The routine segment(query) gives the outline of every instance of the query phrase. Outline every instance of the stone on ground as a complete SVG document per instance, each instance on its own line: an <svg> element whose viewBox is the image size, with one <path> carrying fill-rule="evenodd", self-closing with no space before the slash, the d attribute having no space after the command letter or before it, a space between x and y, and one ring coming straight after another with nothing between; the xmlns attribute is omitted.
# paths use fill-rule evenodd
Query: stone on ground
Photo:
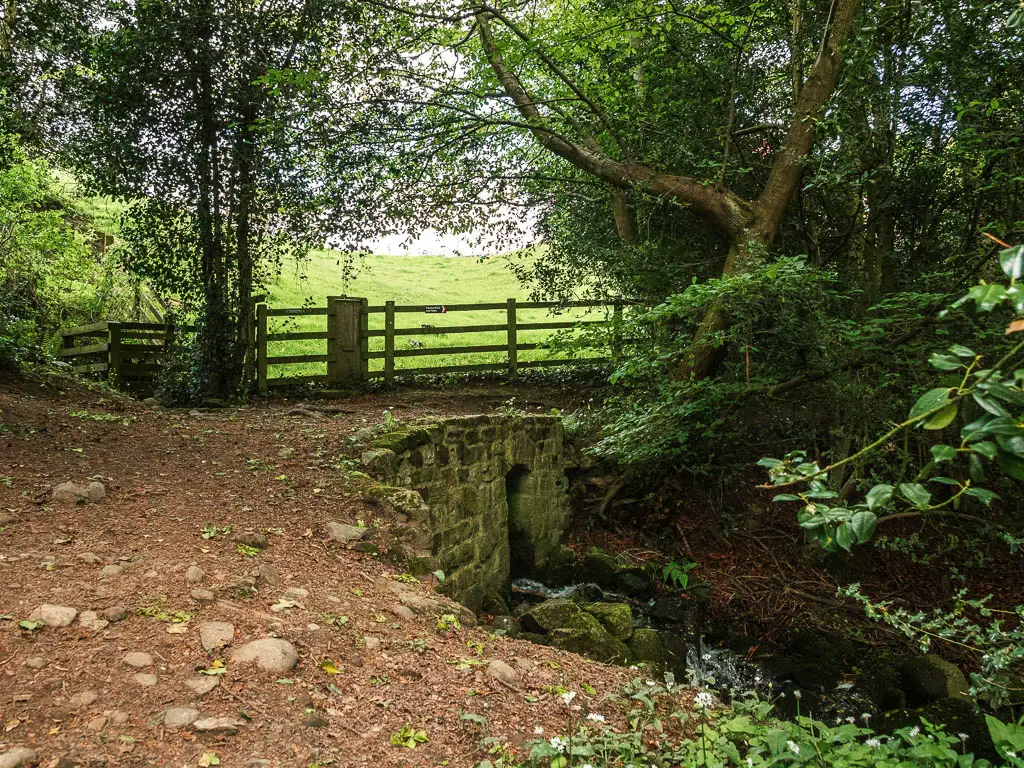
<svg viewBox="0 0 1024 768"><path fill-rule="evenodd" d="M153 665L153 659L150 654L142 652L128 652L123 658L123 662L129 666L139 669Z"/></svg>
<svg viewBox="0 0 1024 768"><path fill-rule="evenodd" d="M92 552L79 553L78 558L79 560L85 563L94 565L103 562L102 558Z"/></svg>
<svg viewBox="0 0 1024 768"><path fill-rule="evenodd" d="M230 660L235 664L256 664L261 670L279 675L290 671L299 661L299 655L292 644L286 640L278 638L267 637L260 640L255 640L231 651Z"/></svg>
<svg viewBox="0 0 1024 768"><path fill-rule="evenodd" d="M187 707L171 707L164 711L164 724L166 728L174 730L190 726L199 718L200 714L198 710Z"/></svg>
<svg viewBox="0 0 1024 768"><path fill-rule="evenodd" d="M128 613L127 609L123 606L117 605L119 606L113 606L103 610L101 613L102 618L110 622L114 623L122 621L126 618Z"/></svg>
<svg viewBox="0 0 1024 768"><path fill-rule="evenodd" d="M196 600L200 602L213 602L216 598L215 594L212 591L200 588L196 588L191 591L191 596Z"/></svg>
<svg viewBox="0 0 1024 768"><path fill-rule="evenodd" d="M94 481L87 484L68 481L53 488L52 495L53 500L58 502L73 503L97 502L102 500L107 496L104 484Z"/></svg>
<svg viewBox="0 0 1024 768"><path fill-rule="evenodd" d="M259 566L257 580L270 586L279 586L281 583L281 578L276 569L269 565L265 564Z"/></svg>
<svg viewBox="0 0 1024 768"><path fill-rule="evenodd" d="M234 635L234 626L229 622L211 621L200 624L199 629L200 638L202 646L208 652L227 646L233 641Z"/></svg>
<svg viewBox="0 0 1024 768"><path fill-rule="evenodd" d="M40 670L46 667L48 663L46 658L41 656L27 658L24 664L25 667L36 670Z"/></svg>
<svg viewBox="0 0 1024 768"><path fill-rule="evenodd" d="M101 732L105 727L107 723L107 717L102 715L97 715L89 720L86 724L86 729L93 732Z"/></svg>
<svg viewBox="0 0 1024 768"><path fill-rule="evenodd" d="M197 720L192 724L195 731L201 733L224 736L233 735L237 734L239 726L238 722L228 717L210 717Z"/></svg>
<svg viewBox="0 0 1024 768"><path fill-rule="evenodd" d="M42 604L29 615L29 620L36 621L41 621L48 626L53 627L65 627L70 625L76 618L78 614L77 609L70 607L51 604Z"/></svg>
<svg viewBox="0 0 1024 768"><path fill-rule="evenodd" d="M90 690L86 690L72 696L69 700L69 705L74 708L78 709L82 709L90 706L98 700L99 696L95 691Z"/></svg>
<svg viewBox="0 0 1024 768"><path fill-rule="evenodd" d="M904 689L907 694L908 702L911 706L921 706L948 698L963 698L970 686L964 674L957 666L935 654L926 654L911 659L903 665L901 671Z"/></svg>
<svg viewBox="0 0 1024 768"><path fill-rule="evenodd" d="M84 628L93 631L100 631L106 628L109 624L108 620L103 619L94 611L83 611L78 618L79 624Z"/></svg>
<svg viewBox="0 0 1024 768"><path fill-rule="evenodd" d="M186 687L190 689L194 694L201 697L211 691L219 685L219 679L214 676L201 675L189 679L185 683Z"/></svg>
<svg viewBox="0 0 1024 768"><path fill-rule="evenodd" d="M142 673L138 673L132 676L136 683L143 687L152 687L156 685L158 681L156 674Z"/></svg>
<svg viewBox="0 0 1024 768"><path fill-rule="evenodd" d="M516 670L506 663L500 660L492 660L488 665L487 672L490 677L501 682L514 686L519 685L519 675Z"/></svg>
<svg viewBox="0 0 1024 768"><path fill-rule="evenodd" d="M365 536L366 530L352 525L333 521L326 524L329 540L343 543L347 543L361 539Z"/></svg>
<svg viewBox="0 0 1024 768"><path fill-rule="evenodd" d="M307 589L299 587L291 587L284 591L283 595L286 599L295 600L306 600L309 596L309 592Z"/></svg>
<svg viewBox="0 0 1024 768"><path fill-rule="evenodd" d="M0 754L0 768L21 768L36 762L36 752L30 749L21 747L17 747Z"/></svg>
<svg viewBox="0 0 1024 768"><path fill-rule="evenodd" d="M123 567L116 565L105 565L100 572L100 578L105 579L114 578L120 576L123 572Z"/></svg>
<svg viewBox="0 0 1024 768"><path fill-rule="evenodd" d="M235 537L235 542L240 544L258 549L266 549L269 545L269 539L267 535L261 533L251 532L246 532L240 534Z"/></svg>
<svg viewBox="0 0 1024 768"><path fill-rule="evenodd" d="M271 638L265 638L258 640L252 641L234 650L230 656L230 661L237 664L248 664L255 663L261 670L272 673L279 674L290 671L298 662L298 655L293 645L283 639Z"/></svg>
<svg viewBox="0 0 1024 768"><path fill-rule="evenodd" d="M205 578L205 573L201 568L195 565L191 565L186 571L186 580L189 584L196 585L201 584Z"/></svg>

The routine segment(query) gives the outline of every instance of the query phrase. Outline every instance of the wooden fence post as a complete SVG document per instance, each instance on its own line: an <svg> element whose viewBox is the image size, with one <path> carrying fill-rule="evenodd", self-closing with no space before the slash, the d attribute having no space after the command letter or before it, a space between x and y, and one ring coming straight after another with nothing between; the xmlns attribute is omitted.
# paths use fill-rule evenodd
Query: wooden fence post
<svg viewBox="0 0 1024 768"><path fill-rule="evenodd" d="M267 362L268 356L268 306L264 303L259 303L256 308L256 361L257 391L260 396L266 396L268 392L268 366Z"/></svg>
<svg viewBox="0 0 1024 768"><path fill-rule="evenodd" d="M363 345L367 340L362 331L364 314L363 310L365 299L342 297L328 297L328 313L327 317L328 335L328 381L334 384L355 383L363 380L364 364Z"/></svg>
<svg viewBox="0 0 1024 768"><path fill-rule="evenodd" d="M385 302L385 324L384 349L385 353L384 364L385 383L388 387L392 386L394 381L395 361L394 353L395 351L395 302L391 300Z"/></svg>
<svg viewBox="0 0 1024 768"><path fill-rule="evenodd" d="M358 327L359 335L360 378L362 382L368 377L369 369L369 338L368 334L369 326L368 298L361 298L359 301L359 323Z"/></svg>
<svg viewBox="0 0 1024 768"><path fill-rule="evenodd" d="M517 348L517 323L516 298L509 298L507 301L507 335L509 376L513 378L516 377L518 369Z"/></svg>
<svg viewBox="0 0 1024 768"><path fill-rule="evenodd" d="M122 330L120 322L108 322L108 366L107 375L108 381L115 385L119 383L121 377L122 357Z"/></svg>

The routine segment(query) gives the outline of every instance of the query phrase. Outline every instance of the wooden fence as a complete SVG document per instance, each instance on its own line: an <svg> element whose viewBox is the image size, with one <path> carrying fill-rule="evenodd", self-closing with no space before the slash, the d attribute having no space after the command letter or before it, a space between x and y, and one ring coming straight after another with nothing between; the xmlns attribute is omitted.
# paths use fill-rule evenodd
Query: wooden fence
<svg viewBox="0 0 1024 768"><path fill-rule="evenodd" d="M327 307L293 308L272 308L262 302L255 307L255 335L256 386L259 394L267 394L272 387L304 383L323 383L351 386L372 378L383 378L389 386L399 376L505 370L512 377L521 369L574 364L581 360L564 358L520 359L520 352L542 348L542 342L522 341L520 333L571 329L608 322L604 319L525 321L519 314L523 310L605 309L613 319L621 317L622 303L585 301L568 303L507 301L491 303L444 305L398 305L393 301L371 306L364 298L328 297ZM195 331L194 326L152 323L103 322L64 331L60 356L72 364L77 373L91 373L129 384L148 381L159 370L167 350L178 334ZM416 314L433 315L477 311L504 311L504 322L437 327L427 324L398 326L398 318ZM396 338L471 333L501 333L502 343L442 347L419 345L406 349L396 349ZM502 361L396 368L396 361L402 358L491 355L502 353ZM270 332L271 319L324 317L323 329ZM327 364L325 374L269 376L270 368ZM311 354L273 354L276 346L296 342L322 342L321 350ZM383 328L371 328L370 316L383 314ZM384 348L371 350L370 339L382 338ZM382 360L380 370L371 370L370 360ZM586 358L584 362L598 362L601 358Z"/></svg>
<svg viewBox="0 0 1024 768"><path fill-rule="evenodd" d="M72 365L74 372L81 374L96 374L120 384L132 385L149 382L160 369L167 349L174 341L176 334L195 331L194 326L159 323L103 321L66 330L62 333L61 358Z"/></svg>

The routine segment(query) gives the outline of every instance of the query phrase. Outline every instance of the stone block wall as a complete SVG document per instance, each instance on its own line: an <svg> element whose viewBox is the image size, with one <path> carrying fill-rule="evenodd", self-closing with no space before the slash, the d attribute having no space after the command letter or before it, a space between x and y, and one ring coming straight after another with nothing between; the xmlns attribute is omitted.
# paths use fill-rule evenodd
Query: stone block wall
<svg viewBox="0 0 1024 768"><path fill-rule="evenodd" d="M446 576L444 591L471 609L480 610L494 598L507 593L514 560L516 575L526 575L543 567L568 526L571 515L565 465L565 434L560 417L523 415L462 417L411 426L376 439L373 449L362 454L363 464L382 482L415 490L425 504L403 505L414 531L415 546L422 570L443 570Z"/></svg>

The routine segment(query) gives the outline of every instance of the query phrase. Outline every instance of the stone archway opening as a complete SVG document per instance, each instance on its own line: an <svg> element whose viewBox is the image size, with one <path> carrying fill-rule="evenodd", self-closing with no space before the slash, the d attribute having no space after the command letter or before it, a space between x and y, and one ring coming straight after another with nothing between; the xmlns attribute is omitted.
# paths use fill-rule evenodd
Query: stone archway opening
<svg viewBox="0 0 1024 768"><path fill-rule="evenodd" d="M530 500L528 491L530 471L525 464L516 464L505 474L505 494L508 511L510 559L511 578L531 575L534 569L535 559L535 547L529 532L522 524L527 517Z"/></svg>

